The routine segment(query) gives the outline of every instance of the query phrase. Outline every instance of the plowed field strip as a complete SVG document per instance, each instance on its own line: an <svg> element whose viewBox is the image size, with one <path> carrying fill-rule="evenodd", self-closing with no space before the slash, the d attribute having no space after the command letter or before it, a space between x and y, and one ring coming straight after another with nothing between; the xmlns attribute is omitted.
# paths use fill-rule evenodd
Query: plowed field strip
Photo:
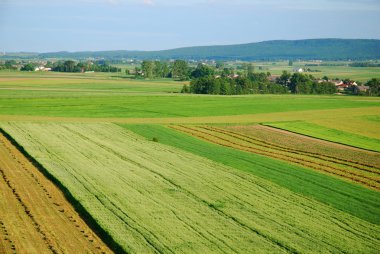
<svg viewBox="0 0 380 254"><path fill-rule="evenodd" d="M314 155L309 156L307 152L303 153L304 152L295 151L291 149L278 148L275 146L269 146L265 144L263 145L255 140L253 142L246 138L242 138L234 133L229 132L210 127L196 127L207 131L202 133L218 136L222 139L226 138L232 142L236 142L241 145L247 148L255 148L261 151L276 152L274 153L278 155L283 154L289 156L293 158L297 158L303 161L311 163L315 163L320 166L324 165L328 167L333 166L338 170L350 170L349 174L356 176L362 177L365 179L373 181L379 183L380 181L379 175L376 171L368 169L363 169L359 167L352 167L351 165L337 161L331 160L327 160ZM343 166L343 169L336 168L338 166ZM255 144L255 147L250 146ZM325 163L330 162L332 163ZM359 169L361 170L354 170Z"/></svg>
<svg viewBox="0 0 380 254"><path fill-rule="evenodd" d="M246 135L230 131L225 130L220 128L210 127L201 127L204 129L209 130L227 135L245 141L260 145L261 146L294 153L301 154L316 158L323 159L324 161L328 161L355 168L375 174L380 175L380 167L359 162L356 161L343 159L327 155L317 153L309 152L304 151L292 148L271 143Z"/></svg>
<svg viewBox="0 0 380 254"><path fill-rule="evenodd" d="M0 253L112 253L112 252L84 222L64 197L58 188L52 183L19 152L2 133L0 136L0 220Z"/></svg>
<svg viewBox="0 0 380 254"><path fill-rule="evenodd" d="M234 137L230 138L222 137L216 133L211 131L207 131L199 127L179 126L170 126L173 128L187 133L210 142L229 147L266 156L298 164L321 171L341 177L345 179L359 183L367 187L379 190L380 186L379 184L380 180L377 178L364 175L357 170L353 171L354 170L339 168L335 166L327 165L322 161L315 161L311 160L306 156L298 156L294 154L287 152L276 150L266 150L261 147L254 146L241 144L241 142Z"/></svg>

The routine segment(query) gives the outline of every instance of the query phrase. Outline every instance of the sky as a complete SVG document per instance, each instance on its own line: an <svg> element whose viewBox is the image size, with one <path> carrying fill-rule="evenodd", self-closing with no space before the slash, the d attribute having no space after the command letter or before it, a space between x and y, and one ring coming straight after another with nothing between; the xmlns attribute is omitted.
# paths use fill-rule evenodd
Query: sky
<svg viewBox="0 0 380 254"><path fill-rule="evenodd" d="M104 50L157 50L191 46L235 44L284 39L288 40L318 38L349 38L380 39L380 0L237 0L0 0L0 51L13 52L95 51Z"/></svg>

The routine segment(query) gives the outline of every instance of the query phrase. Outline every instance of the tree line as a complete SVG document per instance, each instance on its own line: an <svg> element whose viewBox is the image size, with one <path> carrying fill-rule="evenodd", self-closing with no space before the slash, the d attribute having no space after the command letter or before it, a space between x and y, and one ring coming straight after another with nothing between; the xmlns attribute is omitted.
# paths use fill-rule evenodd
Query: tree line
<svg viewBox="0 0 380 254"><path fill-rule="evenodd" d="M182 93L209 94L231 95L248 94L284 94L288 93L299 94L331 94L336 93L336 89L335 84L327 81L318 82L310 75L298 73L291 74L285 71L283 73L275 82L269 80L270 73L257 73L252 71L245 75L236 77L226 76L227 75L217 76L208 75L193 79L190 83L190 86L185 85L182 89Z"/></svg>
<svg viewBox="0 0 380 254"><path fill-rule="evenodd" d="M141 67L136 67L134 71L136 77L142 77L151 79L156 78L171 78L179 80L188 80L190 77L190 69L187 61L181 60L176 60L172 63L157 61L144 60L141 64Z"/></svg>
<svg viewBox="0 0 380 254"><path fill-rule="evenodd" d="M66 61L59 61L51 65L52 71L63 72L85 72L89 71L100 72L121 72L121 69L110 65L103 61L95 62L77 62L70 60ZM44 67L49 67L49 65L48 65Z"/></svg>

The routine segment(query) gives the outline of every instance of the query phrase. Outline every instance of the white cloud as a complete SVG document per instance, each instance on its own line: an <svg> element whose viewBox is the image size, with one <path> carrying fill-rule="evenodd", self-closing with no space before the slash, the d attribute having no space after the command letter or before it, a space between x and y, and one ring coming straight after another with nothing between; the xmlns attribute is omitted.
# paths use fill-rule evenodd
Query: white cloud
<svg viewBox="0 0 380 254"><path fill-rule="evenodd" d="M143 0L143 4L149 6L153 6L155 4L153 0Z"/></svg>
<svg viewBox="0 0 380 254"><path fill-rule="evenodd" d="M106 4L107 3L111 5L119 5L121 2L121 0L106 0Z"/></svg>

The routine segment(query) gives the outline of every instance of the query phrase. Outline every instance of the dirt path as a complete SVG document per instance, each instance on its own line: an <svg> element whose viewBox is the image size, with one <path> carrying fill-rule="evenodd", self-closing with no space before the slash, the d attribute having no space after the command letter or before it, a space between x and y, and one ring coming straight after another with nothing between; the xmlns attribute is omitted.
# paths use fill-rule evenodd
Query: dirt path
<svg viewBox="0 0 380 254"><path fill-rule="evenodd" d="M96 253L112 253L109 249L79 216L71 205L64 197L61 191L51 182L36 168L0 133L0 253Z"/></svg>

